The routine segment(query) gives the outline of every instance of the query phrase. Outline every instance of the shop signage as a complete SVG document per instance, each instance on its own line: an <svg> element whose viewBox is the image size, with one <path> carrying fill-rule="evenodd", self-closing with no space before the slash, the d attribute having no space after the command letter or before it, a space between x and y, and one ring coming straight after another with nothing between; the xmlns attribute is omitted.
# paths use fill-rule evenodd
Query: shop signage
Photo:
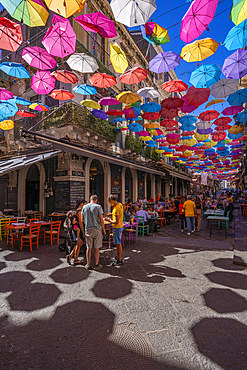
<svg viewBox="0 0 247 370"><path fill-rule="evenodd" d="M120 179L112 178L111 181L111 193L112 195L116 195L118 197L118 201L121 202L121 198L122 184L122 179Z"/></svg>
<svg viewBox="0 0 247 370"><path fill-rule="evenodd" d="M55 207L56 211L68 211L70 208L70 182L68 181L59 181L55 182Z"/></svg>
<svg viewBox="0 0 247 370"><path fill-rule="evenodd" d="M68 171L66 170L59 170L61 171L57 171L55 172L57 177L67 176L68 175Z"/></svg>
<svg viewBox="0 0 247 370"><path fill-rule="evenodd" d="M72 171L72 176L83 177L83 172L81 171Z"/></svg>

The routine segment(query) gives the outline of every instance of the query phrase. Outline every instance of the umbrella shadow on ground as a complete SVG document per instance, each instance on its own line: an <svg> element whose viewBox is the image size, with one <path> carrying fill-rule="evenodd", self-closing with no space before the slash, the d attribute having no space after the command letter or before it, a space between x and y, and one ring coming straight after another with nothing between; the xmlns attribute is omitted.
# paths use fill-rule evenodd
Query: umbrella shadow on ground
<svg viewBox="0 0 247 370"><path fill-rule="evenodd" d="M206 306L210 308L219 313L227 313L242 312L246 310L247 310L247 302L245 298L229 289L228 289L211 288L210 290L203 294Z"/></svg>
<svg viewBox="0 0 247 370"><path fill-rule="evenodd" d="M11 370L18 369L32 369L67 370L72 369L95 370L99 369L104 370L134 370L138 369L147 370L184 370L179 366L173 365L164 359L161 363L152 358L150 345L142 334L129 325L114 325L115 315L101 303L81 301L76 301L58 307L51 318L36 319L22 326L12 324L7 316L0 318L0 324L2 339L0 345L1 351L0 368Z"/></svg>
<svg viewBox="0 0 247 370"><path fill-rule="evenodd" d="M130 294L132 289L132 283L126 279L122 278L121 278L112 277L97 281L92 289L91 289L95 296L100 298L115 299L121 298L125 296Z"/></svg>
<svg viewBox="0 0 247 370"><path fill-rule="evenodd" d="M220 258L218 259L212 261L212 262L215 267L218 267L222 269L229 270L238 271L242 271L246 269L246 267L238 265L233 264L233 260L229 258ZM240 262L244 262L242 259L238 261Z"/></svg>
<svg viewBox="0 0 247 370"><path fill-rule="evenodd" d="M69 266L71 267L67 267L60 269L58 269L51 274L50 277L57 283L69 284L73 284L81 281L85 279L90 275L90 271L86 270L85 268L81 268L81 266Z"/></svg>
<svg viewBox="0 0 247 370"><path fill-rule="evenodd" d="M214 272L206 274L205 275L211 282L232 288L237 289L242 289L246 290L247 288L247 275L244 275L239 273L222 271L216 271L218 272Z"/></svg>
<svg viewBox="0 0 247 370"><path fill-rule="evenodd" d="M34 271L38 271L49 270L58 267L58 266L63 263L58 259L56 260L52 259L39 259L31 262L26 266L28 270Z"/></svg>
<svg viewBox="0 0 247 370"><path fill-rule="evenodd" d="M236 320L228 318L217 318L205 318L192 327L191 330L197 345L199 351L224 369L246 369L247 357L247 326Z"/></svg>
<svg viewBox="0 0 247 370"><path fill-rule="evenodd" d="M0 262L0 271L6 267L6 263L4 262Z"/></svg>

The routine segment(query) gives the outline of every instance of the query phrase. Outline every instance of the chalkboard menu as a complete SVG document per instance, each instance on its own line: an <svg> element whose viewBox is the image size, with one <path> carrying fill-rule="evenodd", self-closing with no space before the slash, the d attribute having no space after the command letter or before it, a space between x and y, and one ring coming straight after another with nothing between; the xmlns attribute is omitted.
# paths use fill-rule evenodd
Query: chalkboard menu
<svg viewBox="0 0 247 370"><path fill-rule="evenodd" d="M112 178L111 181L111 193L112 195L116 195L118 198L118 202L121 202L121 195L122 183L122 179L116 179Z"/></svg>
<svg viewBox="0 0 247 370"><path fill-rule="evenodd" d="M55 183L55 210L58 211L66 211L70 210L70 181L58 181L56 182Z"/></svg>
<svg viewBox="0 0 247 370"><path fill-rule="evenodd" d="M70 184L70 201L72 210L75 207L76 201L82 198L85 198L85 182L83 181L72 181Z"/></svg>
<svg viewBox="0 0 247 370"><path fill-rule="evenodd" d="M68 175L68 171L66 170L62 170L60 171L56 171L56 176L58 177L63 176L67 176Z"/></svg>
<svg viewBox="0 0 247 370"><path fill-rule="evenodd" d="M72 171L72 176L83 177L83 172L81 171Z"/></svg>
<svg viewBox="0 0 247 370"><path fill-rule="evenodd" d="M144 181L140 181L139 179L138 184L138 198L143 199L145 195Z"/></svg>

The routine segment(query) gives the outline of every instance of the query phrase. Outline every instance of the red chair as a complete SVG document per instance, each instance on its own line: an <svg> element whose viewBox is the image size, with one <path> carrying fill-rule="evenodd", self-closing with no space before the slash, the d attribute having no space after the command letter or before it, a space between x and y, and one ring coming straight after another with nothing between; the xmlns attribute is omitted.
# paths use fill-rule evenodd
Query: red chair
<svg viewBox="0 0 247 370"><path fill-rule="evenodd" d="M20 250L22 251L23 247L28 245L30 248L31 253L32 251L32 246L36 244L37 246L38 251L39 249L39 236L41 224L30 224L29 233L28 235L22 235L21 238L21 246Z"/></svg>
<svg viewBox="0 0 247 370"><path fill-rule="evenodd" d="M59 244L59 237L61 224L61 220L59 221L52 221L51 224L51 229L49 230L45 230L43 236L44 234L44 245L46 242L46 238L50 238L51 242L51 246L53 245L55 238L57 241L58 246Z"/></svg>

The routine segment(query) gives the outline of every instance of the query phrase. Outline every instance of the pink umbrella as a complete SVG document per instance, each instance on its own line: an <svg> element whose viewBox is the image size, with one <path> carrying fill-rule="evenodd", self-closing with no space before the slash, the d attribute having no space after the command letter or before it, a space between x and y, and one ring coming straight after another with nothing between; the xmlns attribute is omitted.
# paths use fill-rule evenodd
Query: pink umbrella
<svg viewBox="0 0 247 370"><path fill-rule="evenodd" d="M243 106L231 106L226 108L222 111L223 116L224 115L232 115L236 114L240 112L244 109Z"/></svg>
<svg viewBox="0 0 247 370"><path fill-rule="evenodd" d="M29 65L39 69L42 70L53 69L56 65L56 60L47 52L48 51L37 46L33 47L27 47L23 49L22 57Z"/></svg>
<svg viewBox="0 0 247 370"><path fill-rule="evenodd" d="M110 97L105 97L101 99L97 102L101 105L118 105L119 103L119 102L116 98Z"/></svg>
<svg viewBox="0 0 247 370"><path fill-rule="evenodd" d="M187 100L186 97L187 96L184 96L180 98L184 101L183 107L182 105L180 108L180 110L184 113L190 113L194 111L194 110L198 108L198 107L194 105L190 105Z"/></svg>
<svg viewBox="0 0 247 370"><path fill-rule="evenodd" d="M195 39L200 36L207 27L214 17L215 11L217 6L218 0L194 0L190 7L182 19L180 35L180 39L188 43L192 42Z"/></svg>
<svg viewBox="0 0 247 370"><path fill-rule="evenodd" d="M0 88L0 100L5 100L12 99L13 97L13 93L3 88Z"/></svg>
<svg viewBox="0 0 247 370"><path fill-rule="evenodd" d="M104 37L105 38L112 38L117 36L117 35L114 22L100 12L96 12L94 13L81 15L73 19L77 22L82 26L84 30L91 32L98 33Z"/></svg>
<svg viewBox="0 0 247 370"><path fill-rule="evenodd" d="M56 81L51 75L50 77L50 71L39 71L32 77L31 88L38 94L47 94L51 92L54 89Z"/></svg>
<svg viewBox="0 0 247 370"><path fill-rule="evenodd" d="M150 135L149 134L146 130L141 130L143 131L137 132L135 133L138 134L140 136L146 137Z"/></svg>
<svg viewBox="0 0 247 370"><path fill-rule="evenodd" d="M57 15L53 15L52 24L49 28L44 37L42 43L48 52L49 53L55 56L63 58L66 56L75 52L76 39L76 35L68 19L66 19Z"/></svg>

